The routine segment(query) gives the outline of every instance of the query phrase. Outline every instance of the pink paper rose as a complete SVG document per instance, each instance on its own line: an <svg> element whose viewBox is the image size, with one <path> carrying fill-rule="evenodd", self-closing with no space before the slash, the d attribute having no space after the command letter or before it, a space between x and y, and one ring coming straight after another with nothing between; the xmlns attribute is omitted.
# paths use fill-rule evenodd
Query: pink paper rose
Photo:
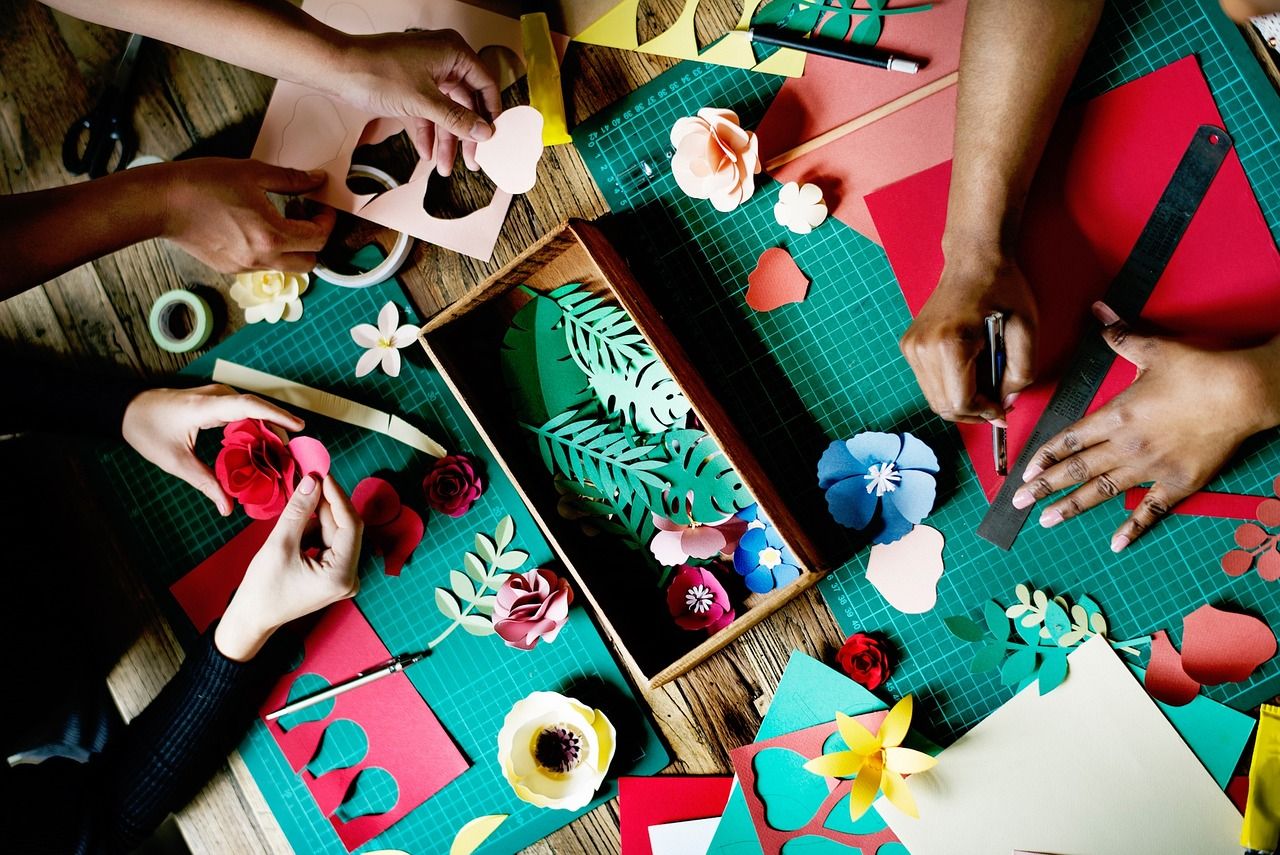
<svg viewBox="0 0 1280 855"><path fill-rule="evenodd" d="M677 566L685 563L691 558L702 560L713 558L718 555L722 558L731 559L739 541L747 527L747 522L734 515L730 515L714 523L681 525L654 513L653 522L658 531L649 545L654 557L665 566Z"/></svg>
<svg viewBox="0 0 1280 855"><path fill-rule="evenodd" d="M741 128L738 117L733 111L714 108L702 108L695 117L681 117L672 128L671 143L675 150L672 160L672 170L678 185L690 197L710 200L716 209L723 212L731 211L751 197L754 191L754 175L761 171L756 134Z"/></svg>
<svg viewBox="0 0 1280 855"><path fill-rule="evenodd" d="M679 627L690 631L705 630L710 636L732 623L736 615L726 591L711 571L707 568L688 565L682 565L667 591L667 602L670 613Z"/></svg>
<svg viewBox="0 0 1280 855"><path fill-rule="evenodd" d="M549 643L554 641L568 617L569 607L573 600L573 593L567 581L548 569L535 569L525 573L509 575L496 594L496 602L493 613L495 630L508 646L529 651L541 640Z"/></svg>
<svg viewBox="0 0 1280 855"><path fill-rule="evenodd" d="M460 517L466 513L483 492L483 481L472 460L467 455L459 454L439 458L423 480L423 489L428 505L435 510L454 518Z"/></svg>
<svg viewBox="0 0 1280 855"><path fill-rule="evenodd" d="M261 420L245 419L230 423L225 427L222 445L215 462L215 473L223 489L243 505L248 516L255 519L270 519L279 515L293 492L296 465L292 454L283 439Z"/></svg>

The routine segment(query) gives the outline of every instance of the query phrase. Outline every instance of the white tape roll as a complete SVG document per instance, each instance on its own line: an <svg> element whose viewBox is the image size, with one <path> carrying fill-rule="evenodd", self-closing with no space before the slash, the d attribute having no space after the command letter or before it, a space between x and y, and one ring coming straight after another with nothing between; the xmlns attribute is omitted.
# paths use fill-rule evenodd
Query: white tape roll
<svg viewBox="0 0 1280 855"><path fill-rule="evenodd" d="M386 259L369 271L352 274L338 273L321 264L317 264L314 273L324 280L343 287L362 288L381 283L396 273L408 257L411 247L411 238L407 233L397 233L396 242ZM372 179L388 190L398 187L399 183L388 173L375 167L354 163L349 170L349 176L359 176Z"/></svg>

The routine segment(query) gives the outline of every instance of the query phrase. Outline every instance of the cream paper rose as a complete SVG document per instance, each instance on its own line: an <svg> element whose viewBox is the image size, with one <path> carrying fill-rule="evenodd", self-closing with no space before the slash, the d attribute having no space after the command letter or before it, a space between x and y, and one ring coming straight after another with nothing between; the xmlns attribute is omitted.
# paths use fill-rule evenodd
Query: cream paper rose
<svg viewBox="0 0 1280 855"><path fill-rule="evenodd" d="M710 199L716 209L723 212L731 211L751 197L754 191L754 175L761 171L756 134L741 128L738 117L733 111L714 108L702 108L695 117L682 117L672 128L671 143L675 151L672 160L672 170L679 187L692 198Z"/></svg>
<svg viewBox="0 0 1280 855"><path fill-rule="evenodd" d="M498 758L502 772L520 799L536 806L574 811L587 805L601 786L615 751L616 730L603 713L555 692L534 692L516 703L506 717L497 738Z"/></svg>
<svg viewBox="0 0 1280 855"><path fill-rule="evenodd" d="M299 320L304 312L301 297L309 285L309 275L305 273L289 273L271 270L265 270L238 274L230 289L230 295L244 312L246 322L253 323L264 321L275 323L282 319L290 322Z"/></svg>

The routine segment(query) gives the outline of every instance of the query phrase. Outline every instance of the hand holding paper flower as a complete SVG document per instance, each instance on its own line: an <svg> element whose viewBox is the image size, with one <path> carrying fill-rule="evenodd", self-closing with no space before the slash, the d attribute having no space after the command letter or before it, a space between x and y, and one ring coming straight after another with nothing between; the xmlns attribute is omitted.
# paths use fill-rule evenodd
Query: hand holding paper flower
<svg viewBox="0 0 1280 855"><path fill-rule="evenodd" d="M716 209L723 212L731 211L751 197L754 191L754 175L761 171L756 134L741 128L738 117L733 111L713 108L702 108L696 116L680 118L672 128L671 143L675 150L672 160L672 170L678 185L689 196L699 199L710 199Z"/></svg>
<svg viewBox="0 0 1280 855"><path fill-rule="evenodd" d="M911 721L913 704L911 695L907 695L890 710L874 735L853 718L840 712L836 713L838 731L848 750L830 752L803 764L806 770L825 777L844 778L856 776L849 799L851 817L855 822L863 815L881 790L892 804L905 814L918 818L918 811L903 776L925 771L936 765L936 759L919 751L901 747Z"/></svg>
<svg viewBox="0 0 1280 855"><path fill-rule="evenodd" d="M396 377L400 374L401 362L399 350L412 344L417 339L418 327L408 324L398 326L399 311L394 302L388 301L379 312L377 326L370 324L361 324L351 329L352 340L358 345L367 349L357 362L354 376L362 377L373 371L380 364L387 376Z"/></svg>
<svg viewBox="0 0 1280 855"><path fill-rule="evenodd" d="M688 565L682 565L667 591L667 602L669 610L677 625L686 630L706 630L710 636L732 623L736 615L726 591L712 572L705 568Z"/></svg>
<svg viewBox="0 0 1280 855"><path fill-rule="evenodd" d="M521 800L539 807L575 810L587 805L601 785L614 755L616 734L614 727L603 713L555 692L535 692L516 703L506 717L497 738L498 760L504 776Z"/></svg>
<svg viewBox="0 0 1280 855"><path fill-rule="evenodd" d="M493 614L495 631L508 646L524 650L532 650L539 640L549 643L554 641L568 618L569 608L573 600L573 593L567 581L549 569L537 569L509 575L497 592Z"/></svg>
<svg viewBox="0 0 1280 855"><path fill-rule="evenodd" d="M330 460L328 452L320 442L309 437L296 437L287 442L264 421L257 419L241 419L225 426L221 449L215 461L215 474L222 488L241 503L250 517L256 519L270 519L279 516L302 476L310 474L321 480L329 472Z"/></svg>
<svg viewBox="0 0 1280 855"><path fill-rule="evenodd" d="M939 469L937 458L929 447L909 433L898 434L863 432L846 441L832 442L818 463L819 486L826 491L827 504L834 519L843 525L859 530L867 529L878 515L881 526L872 539L872 543L891 543L903 537L932 510L936 495L935 475Z"/></svg>
<svg viewBox="0 0 1280 855"><path fill-rule="evenodd" d="M263 321L274 324L282 319L288 322L298 321L303 315L301 296L309 286L309 273L290 273L273 270L238 273L229 291L230 295L244 312L246 322L251 324Z"/></svg>

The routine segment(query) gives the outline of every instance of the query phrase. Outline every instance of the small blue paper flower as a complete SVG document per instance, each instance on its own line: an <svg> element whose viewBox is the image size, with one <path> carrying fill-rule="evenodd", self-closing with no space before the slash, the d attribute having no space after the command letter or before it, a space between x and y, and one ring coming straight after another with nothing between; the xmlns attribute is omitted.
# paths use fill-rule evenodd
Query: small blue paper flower
<svg viewBox="0 0 1280 855"><path fill-rule="evenodd" d="M749 590L756 593L765 593L786 585L798 578L800 571L797 560L769 519L754 504L738 513L738 517L748 523L748 528L739 540L733 559L735 570L744 577L744 581Z"/></svg>
<svg viewBox="0 0 1280 855"><path fill-rule="evenodd" d="M872 539L875 544L892 543L904 536L932 510L936 495L935 475L939 469L937 458L929 447L909 433L897 434L863 432L846 441L832 442L818 463L819 486L826 491L826 498L830 512L838 523L857 530L867 529L878 518L882 526Z"/></svg>

